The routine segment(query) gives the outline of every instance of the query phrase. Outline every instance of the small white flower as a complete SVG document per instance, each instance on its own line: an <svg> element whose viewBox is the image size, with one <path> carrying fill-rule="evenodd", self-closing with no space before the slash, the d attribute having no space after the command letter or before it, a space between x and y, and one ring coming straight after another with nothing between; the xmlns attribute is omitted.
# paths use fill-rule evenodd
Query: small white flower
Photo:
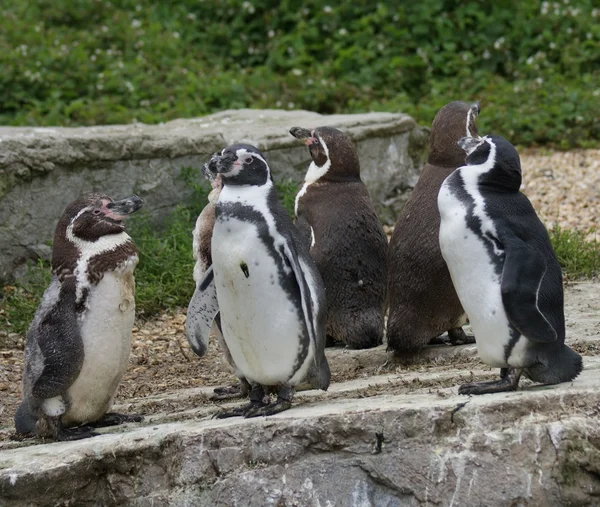
<svg viewBox="0 0 600 507"><path fill-rule="evenodd" d="M486 49L483 53L482 55L483 59L487 60L488 59L489 59L491 55L489 51Z"/></svg>
<svg viewBox="0 0 600 507"><path fill-rule="evenodd" d="M108 32L108 27L105 25L104 24L101 28L101 31L104 33Z"/></svg>
<svg viewBox="0 0 600 507"><path fill-rule="evenodd" d="M338 30L338 34L342 36L344 36L348 34L348 33L347 29L343 28L342 28Z"/></svg>
<svg viewBox="0 0 600 507"><path fill-rule="evenodd" d="M180 38L180 34L177 32L173 32L173 34L172 34L174 38L178 39Z"/></svg>
<svg viewBox="0 0 600 507"><path fill-rule="evenodd" d="M103 84L101 83L97 83L96 87L99 91L103 90Z"/></svg>
<svg viewBox="0 0 600 507"><path fill-rule="evenodd" d="M289 102L287 105L288 109L293 109L295 105L294 102Z"/></svg>
<svg viewBox="0 0 600 507"><path fill-rule="evenodd" d="M274 30L270 29L267 34L269 38L273 38L275 35L275 34Z"/></svg>
<svg viewBox="0 0 600 507"><path fill-rule="evenodd" d="M196 14L192 13L188 13L187 16L188 19L191 20L196 20Z"/></svg>
<svg viewBox="0 0 600 507"><path fill-rule="evenodd" d="M295 68L291 71L295 76L299 76L303 75L303 71L300 69Z"/></svg>
<svg viewBox="0 0 600 507"><path fill-rule="evenodd" d="M133 19L131 22L131 27L135 29L140 28L142 24L141 21L137 20L138 19Z"/></svg>
<svg viewBox="0 0 600 507"><path fill-rule="evenodd" d="M501 47L504 43L505 39L504 37L501 37L495 41L493 45L496 50L500 49Z"/></svg>
<svg viewBox="0 0 600 507"><path fill-rule="evenodd" d="M323 7L323 12L327 13L331 13L332 11L332 10L331 6L327 5Z"/></svg>
<svg viewBox="0 0 600 507"><path fill-rule="evenodd" d="M543 83L543 79L542 77L538 77L537 79L536 77L536 82L538 85L542 85Z"/></svg>
<svg viewBox="0 0 600 507"><path fill-rule="evenodd" d="M282 103L279 99L275 104L277 108L281 107Z"/></svg>
<svg viewBox="0 0 600 507"><path fill-rule="evenodd" d="M124 64L123 61L119 60L117 63L118 68L122 69L124 68Z"/></svg>
<svg viewBox="0 0 600 507"><path fill-rule="evenodd" d="M519 86L515 85L513 88L513 92L516 93L518 93L520 90Z"/></svg>
<svg viewBox="0 0 600 507"><path fill-rule="evenodd" d="M550 49L555 49L556 47L556 43L554 42L550 42L549 45Z"/></svg>
<svg viewBox="0 0 600 507"><path fill-rule="evenodd" d="M130 93L134 91L134 85L129 81L125 81L124 85Z"/></svg>
<svg viewBox="0 0 600 507"><path fill-rule="evenodd" d="M528 57L526 61L527 65L531 65L534 61L534 57L533 56L529 56L531 57Z"/></svg>
<svg viewBox="0 0 600 507"><path fill-rule="evenodd" d="M95 54L93 54L90 56L90 60L93 62L95 62L97 58Z"/></svg>

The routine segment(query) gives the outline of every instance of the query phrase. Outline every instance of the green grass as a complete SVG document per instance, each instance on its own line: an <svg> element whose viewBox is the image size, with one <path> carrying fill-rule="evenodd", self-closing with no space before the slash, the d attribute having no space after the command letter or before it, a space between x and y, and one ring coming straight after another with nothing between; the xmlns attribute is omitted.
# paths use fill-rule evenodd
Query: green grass
<svg viewBox="0 0 600 507"><path fill-rule="evenodd" d="M570 278L585 278L595 276L600 274L600 238L600 234L593 230L586 231L568 230L556 226L549 231L552 244L558 259L566 275ZM585 241L589 237L593 239Z"/></svg>

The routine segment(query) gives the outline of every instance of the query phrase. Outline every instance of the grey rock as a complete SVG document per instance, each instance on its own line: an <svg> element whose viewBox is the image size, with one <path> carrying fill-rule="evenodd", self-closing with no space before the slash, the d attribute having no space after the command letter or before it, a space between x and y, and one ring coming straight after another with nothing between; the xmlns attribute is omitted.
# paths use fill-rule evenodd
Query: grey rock
<svg viewBox="0 0 600 507"><path fill-rule="evenodd" d="M381 113L325 116L305 111L253 110L235 110L195 119L177 120L161 125L145 125L139 124L82 128L22 128L0 127L0 281L10 280L27 260L47 257L47 252L37 246L51 240L56 222L67 204L86 191L104 191L119 198L135 192L145 200L145 208L157 225L179 204L188 204L192 194L181 177L182 167L199 168L213 152L235 142L249 142L266 153L277 181L301 181L309 163L309 151L288 133L290 127L297 125L309 128L327 124L348 132L358 146L364 180L383 221L392 225L416 180L427 148L428 130L417 126L413 119L403 114Z"/></svg>
<svg viewBox="0 0 600 507"><path fill-rule="evenodd" d="M327 392L311 390L297 393L293 409L269 418L216 420L210 417L224 406L206 402L212 388L195 388L124 401L115 411L144 413L144 407L159 406L159 412L148 415L143 423L104 429L101 437L76 442L41 444L6 442L0 443L0 503L3 507L57 505L240 507L278 506L387 507L413 506L474 507L527 506L531 507L596 505L600 490L600 356L596 355L600 338L600 308L596 303L599 283L584 283L567 286L566 301L569 343L593 354L584 356L584 371L575 381L555 386L536 386L524 381L518 392L469 397L455 395L457 385L474 377L482 380L498 376L498 371L484 367L473 355L475 346L430 347L414 370L391 363L383 348L359 351L340 349L326 350L334 378L356 366L365 376L347 382L333 382Z"/></svg>

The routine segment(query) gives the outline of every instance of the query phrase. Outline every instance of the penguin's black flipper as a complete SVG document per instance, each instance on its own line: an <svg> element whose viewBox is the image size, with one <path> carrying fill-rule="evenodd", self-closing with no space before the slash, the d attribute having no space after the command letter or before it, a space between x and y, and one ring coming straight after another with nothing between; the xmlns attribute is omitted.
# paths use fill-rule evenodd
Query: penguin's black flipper
<svg viewBox="0 0 600 507"><path fill-rule="evenodd" d="M301 293L302 305L303 312L310 339L313 343L315 348L315 363L311 365L307 377L312 387L327 390L330 382L330 370L324 353L326 340L325 327L325 300L324 293L319 289L322 285L317 282L316 277L320 277L316 267L310 265L288 245L292 244L289 240L285 245L284 252L293 271Z"/></svg>
<svg viewBox="0 0 600 507"><path fill-rule="evenodd" d="M501 286L502 300L509 322L523 335L534 342L545 343L555 341L559 335L538 306L538 293L547 269L544 259L535 249L518 239L512 239L504 242L505 256Z"/></svg>
<svg viewBox="0 0 600 507"><path fill-rule="evenodd" d="M188 307L186 322L186 336L192 350L199 356L205 355L208 347L209 337L213 321L218 313L219 309L215 284L214 279L213 267L211 265L206 271L202 279L197 285L196 289Z"/></svg>
<svg viewBox="0 0 600 507"><path fill-rule="evenodd" d="M295 218L294 223L299 233L300 239L303 245L307 252L309 251L311 246L312 240L312 236L313 232L311 226L303 215L300 215Z"/></svg>
<svg viewBox="0 0 600 507"><path fill-rule="evenodd" d="M78 314L76 300L75 277L67 277L61 284L58 300L54 306L42 319L38 327L30 329L27 339L36 341L43 356L43 369L32 388L32 395L39 399L47 399L64 394L77 378L81 370L84 359L84 348L77 318ZM60 283L56 279L53 283ZM52 290L52 284L48 290Z"/></svg>

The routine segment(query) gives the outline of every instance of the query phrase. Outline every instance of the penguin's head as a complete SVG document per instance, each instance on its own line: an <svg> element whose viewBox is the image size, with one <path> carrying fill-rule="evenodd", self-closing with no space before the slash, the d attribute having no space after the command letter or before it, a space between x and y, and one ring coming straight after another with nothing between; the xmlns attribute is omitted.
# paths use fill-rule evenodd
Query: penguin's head
<svg viewBox="0 0 600 507"><path fill-rule="evenodd" d="M270 169L266 160L262 153L255 146L244 144L236 144L224 149L219 153L214 154L210 161L205 165L206 171L221 177L223 185L248 185L261 186L272 180Z"/></svg>
<svg viewBox="0 0 600 507"><path fill-rule="evenodd" d="M457 142L464 137L479 137L475 120L480 112L480 106L478 102L471 104L461 101L453 101L441 108L437 113L432 124L430 134L430 145L428 159L428 163L439 166L448 167L457 167L463 165L465 159L464 152L458 147Z"/></svg>
<svg viewBox="0 0 600 507"><path fill-rule="evenodd" d="M58 222L55 232L54 239L52 261L53 271L60 275L73 271L76 260L83 254L96 255L106 251L115 250L124 243L131 243L130 236L119 234L124 232L125 227L123 221L127 216L141 208L143 202L140 197L133 195L119 201L115 201L107 195L102 193L88 193L80 197L68 205Z"/></svg>
<svg viewBox="0 0 600 507"><path fill-rule="evenodd" d="M464 137L458 141L458 145L466 154L466 164L479 172L479 184L501 188L513 191L518 191L521 184L521 174L520 158L517 151L511 143L503 137L496 135L489 135L482 137Z"/></svg>
<svg viewBox="0 0 600 507"><path fill-rule="evenodd" d="M305 143L309 150L312 160L305 177L305 182L311 184L319 180L323 180L340 182L360 180L360 165L357 152L350 138L341 131L335 128L324 126L311 130L299 127L290 128L290 134Z"/></svg>

